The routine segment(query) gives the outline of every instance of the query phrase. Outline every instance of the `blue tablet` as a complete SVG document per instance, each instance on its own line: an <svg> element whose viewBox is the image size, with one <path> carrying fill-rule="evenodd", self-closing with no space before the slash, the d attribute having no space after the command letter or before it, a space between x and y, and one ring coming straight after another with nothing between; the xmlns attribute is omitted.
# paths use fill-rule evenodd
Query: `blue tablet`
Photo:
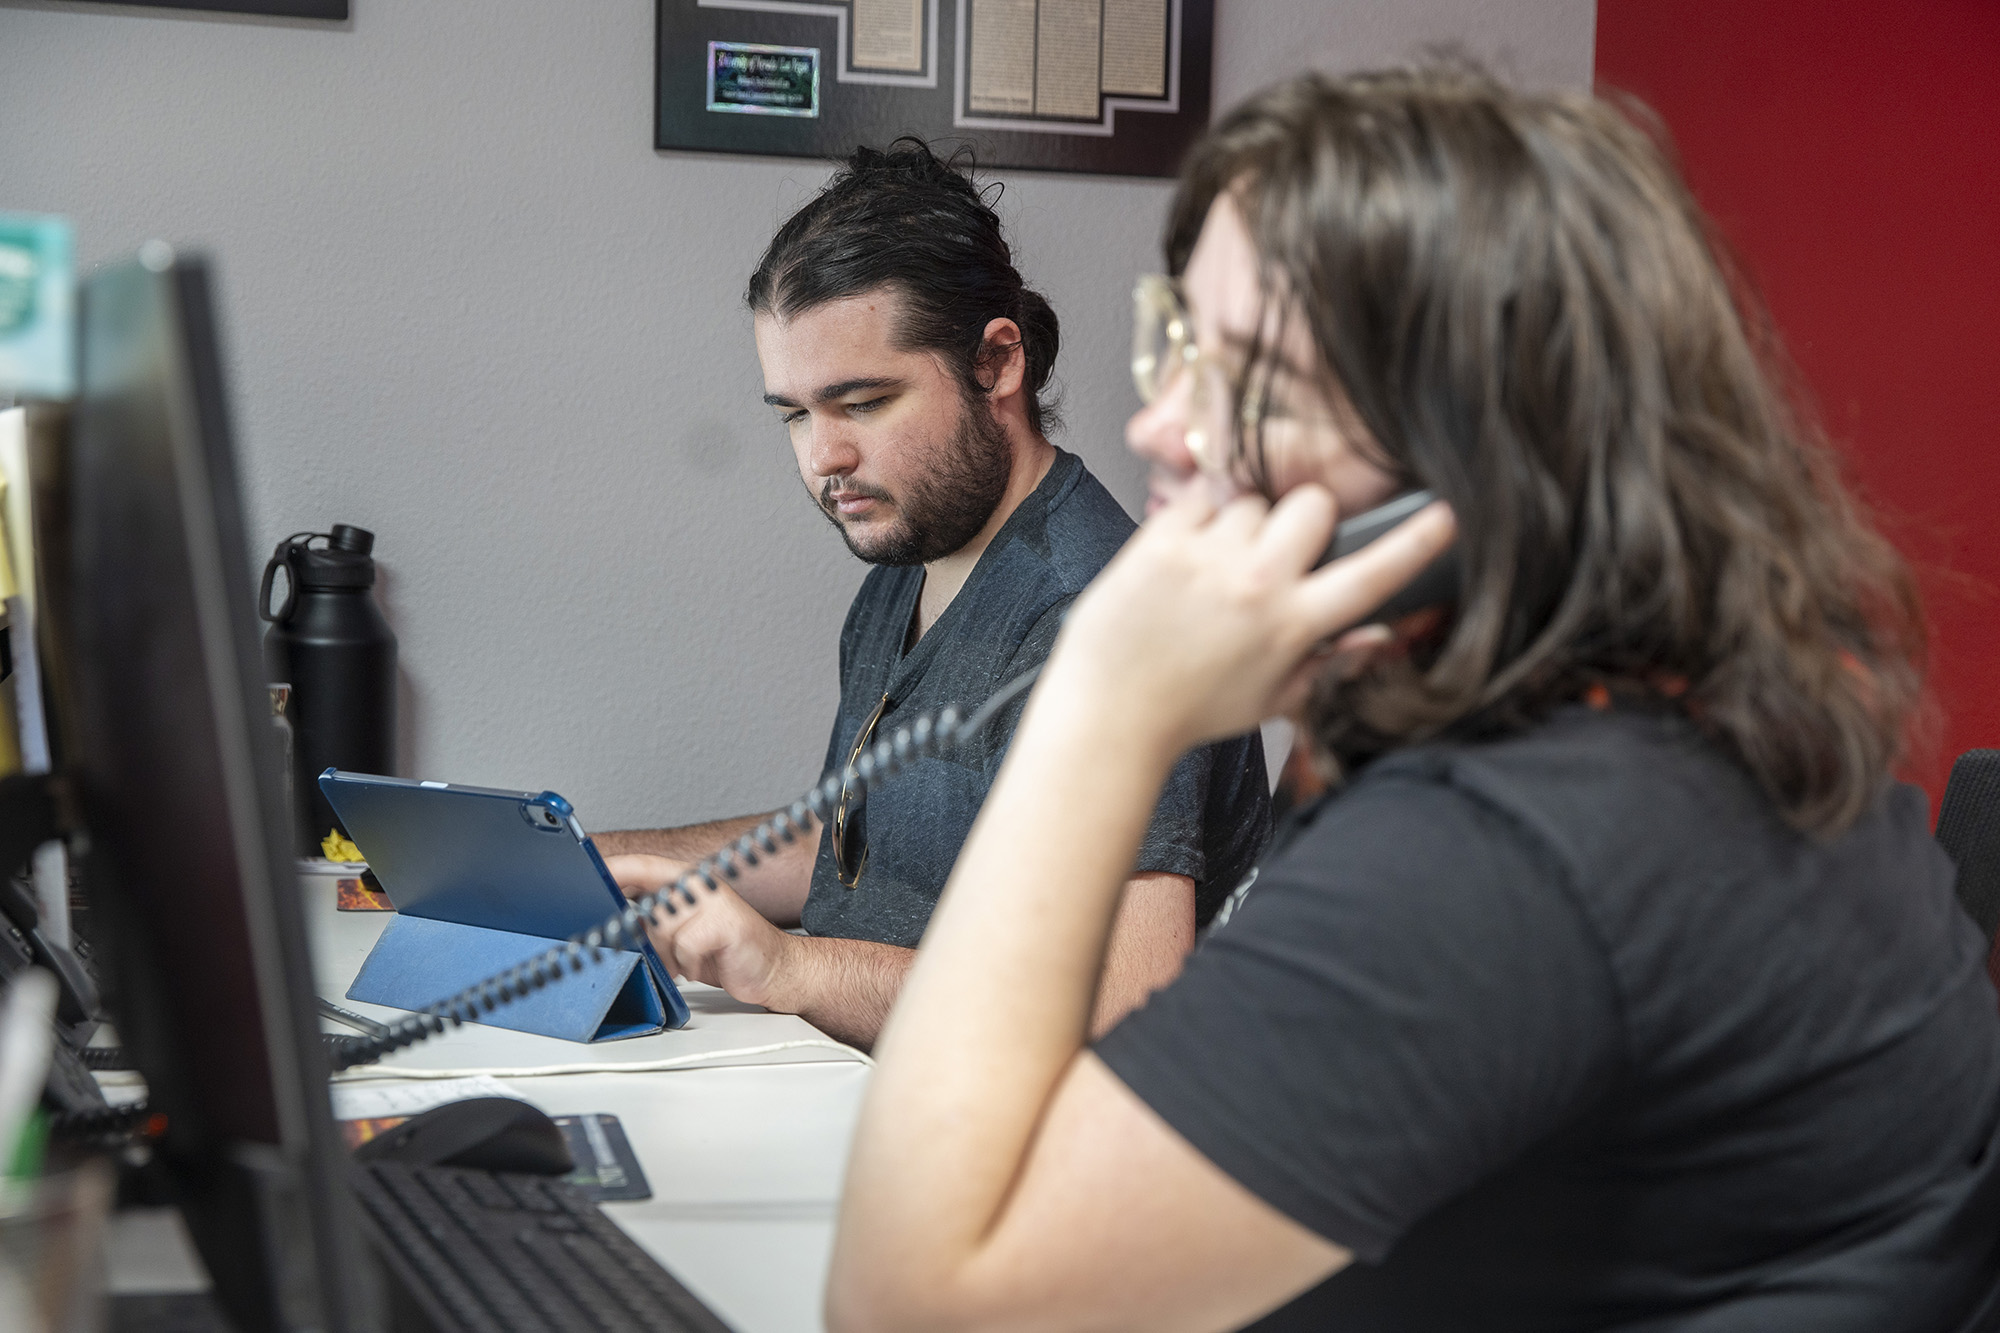
<svg viewBox="0 0 2000 1333"><path fill-rule="evenodd" d="M543 951L552 943L600 925L627 902L565 799L553 792L528 793L326 770L318 784L398 913L358 974L348 998L409 1009L421 1009ZM637 1035L686 1025L690 1011L650 942L607 947L608 959L482 1015L482 1023L586 1041Z"/></svg>

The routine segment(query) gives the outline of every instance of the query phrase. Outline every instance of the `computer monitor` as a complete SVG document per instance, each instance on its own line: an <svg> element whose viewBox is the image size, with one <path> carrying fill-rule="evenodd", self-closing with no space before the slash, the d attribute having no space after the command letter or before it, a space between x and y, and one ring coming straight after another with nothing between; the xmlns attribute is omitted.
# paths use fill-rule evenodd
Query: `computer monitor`
<svg viewBox="0 0 2000 1333"><path fill-rule="evenodd" d="M167 1118L156 1151L211 1278L216 1306L240 1328L355 1330L377 1327L374 1301L330 1111L300 895L254 626L254 598L208 275L203 263L152 242L135 261L102 270L82 284L80 386L68 473L68 580L63 631L72 673L67 765L88 843L82 871L118 1034L147 1080L151 1106Z"/></svg>

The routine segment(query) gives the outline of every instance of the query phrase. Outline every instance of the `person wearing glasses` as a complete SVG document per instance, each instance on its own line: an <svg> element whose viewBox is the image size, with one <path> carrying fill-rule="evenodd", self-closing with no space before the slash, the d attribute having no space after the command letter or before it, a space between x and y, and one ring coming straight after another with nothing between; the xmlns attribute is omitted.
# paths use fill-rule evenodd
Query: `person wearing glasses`
<svg viewBox="0 0 2000 1333"><path fill-rule="evenodd" d="M826 1308L832 1330L1643 1329L1659 1333L1968 1333L2000 1327L2000 1002L1919 792L1891 779L1919 694L1923 625L1906 569L1843 493L1831 458L1793 414L1666 149L1615 105L1583 94L1515 93L1469 70L1424 70L1284 83L1225 116L1188 159L1168 235L1177 285L1145 292L1140 376L1152 399L1128 428L1164 503L1072 609L882 1037L846 1177ZM1127 863L1161 783L1185 749L1288 708L1338 783L1285 827L1242 902L1147 1004L1093 1042L1091 996ZM1335 521L1420 487L1442 499L1357 553L1316 569ZM1455 544L1461 594L1428 613L1371 625L1374 610Z"/></svg>
<svg viewBox="0 0 2000 1333"><path fill-rule="evenodd" d="M900 140L886 152L864 149L778 231L747 287L768 404L788 434L806 490L855 556L874 565L852 603L840 639L841 699L825 759L835 773L904 723L951 703L969 708L1044 660L1069 604L1136 526L1077 457L1048 442L1056 422L1047 389L1060 338L1049 302L1022 284L995 213L969 176L916 140ZM651 937L675 972L765 1007L799 1014L833 1036L867 1046L898 992L951 866L996 773L1021 707L1016 703L969 745L921 762L860 799L844 794L821 837L782 847L693 914L657 917ZM1255 725L1189 754L1167 780L1125 874L1117 925L1096 992L1100 1025L1127 1011L1176 973L1196 934L1248 870L1269 832L1268 784ZM686 828L597 834L613 875L632 893L661 887L765 817L756 815Z"/></svg>

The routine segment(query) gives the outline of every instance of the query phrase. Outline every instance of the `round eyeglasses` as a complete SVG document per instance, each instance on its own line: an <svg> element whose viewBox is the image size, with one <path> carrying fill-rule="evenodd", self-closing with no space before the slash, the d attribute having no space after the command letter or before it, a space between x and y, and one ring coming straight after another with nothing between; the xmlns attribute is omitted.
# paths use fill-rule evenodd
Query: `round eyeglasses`
<svg viewBox="0 0 2000 1333"><path fill-rule="evenodd" d="M1187 307L1176 282L1162 274L1141 275L1134 289L1134 328L1132 372L1141 401L1150 406L1186 386L1188 404L1185 442L1191 456L1203 472L1225 477L1233 475L1242 451L1242 441L1256 432L1263 414L1262 394L1243 394L1224 366L1199 346ZM1218 417L1218 408L1237 403L1234 426Z"/></svg>

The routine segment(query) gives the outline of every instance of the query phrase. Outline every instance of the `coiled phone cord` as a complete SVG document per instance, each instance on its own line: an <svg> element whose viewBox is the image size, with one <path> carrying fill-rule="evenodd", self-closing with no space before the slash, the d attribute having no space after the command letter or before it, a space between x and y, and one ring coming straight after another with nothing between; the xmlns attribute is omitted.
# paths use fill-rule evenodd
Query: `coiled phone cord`
<svg viewBox="0 0 2000 1333"><path fill-rule="evenodd" d="M630 901L623 911L520 964L489 977L392 1025L378 1037L342 1037L328 1046L329 1065L336 1072L379 1061L383 1056L434 1037L598 962L623 939L641 940L644 922L659 910L678 915L677 895L688 909L698 905L697 886L714 892L784 844L795 843L814 820L825 823L844 791L856 797L925 757L936 756L977 736L997 714L1032 685L1042 669L1037 667L1010 680L967 719L955 704L924 716L868 749L838 774L829 774L801 799L703 861L671 885ZM148 1102L144 1099L114 1107L56 1115L51 1121L51 1135L67 1140L119 1140L153 1123ZM122 1049L98 1048L85 1053L85 1064L92 1069L123 1069L130 1063Z"/></svg>
<svg viewBox="0 0 2000 1333"><path fill-rule="evenodd" d="M1041 671L1039 666L1009 681L967 719L955 704L926 715L873 745L838 774L828 774L803 797L703 861L672 884L631 900L622 911L527 960L464 989L390 1026L386 1033L353 1041L329 1056L335 1072L379 1061L383 1056L425 1041L603 960L606 949L643 939L643 923L659 910L678 915L677 895L688 909L698 905L697 886L712 892L806 832L813 822L826 823L843 793L861 797L872 784L888 779L923 758L936 756L976 737L1000 711L1031 686Z"/></svg>
<svg viewBox="0 0 2000 1333"><path fill-rule="evenodd" d="M56 1112L49 1117L48 1132L51 1139L67 1143L96 1143L115 1147L128 1140L136 1133L164 1129L164 1120L155 1123L153 1112L144 1098L132 1102L83 1110Z"/></svg>

